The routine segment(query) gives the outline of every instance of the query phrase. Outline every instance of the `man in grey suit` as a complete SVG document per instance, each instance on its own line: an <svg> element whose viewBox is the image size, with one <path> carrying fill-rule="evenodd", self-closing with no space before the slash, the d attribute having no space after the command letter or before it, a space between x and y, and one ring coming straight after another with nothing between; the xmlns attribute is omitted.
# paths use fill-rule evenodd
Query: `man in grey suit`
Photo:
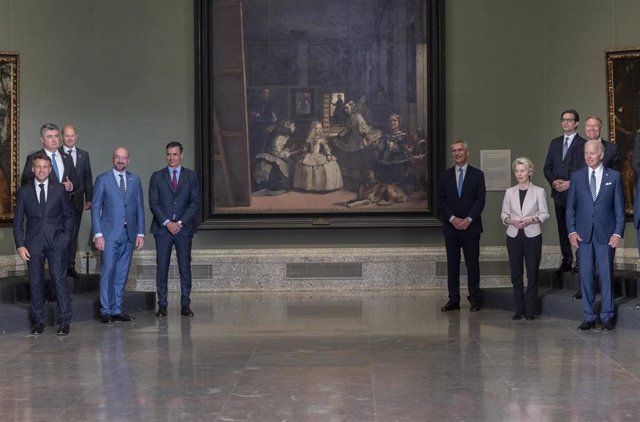
<svg viewBox="0 0 640 422"><path fill-rule="evenodd" d="M143 194L140 177L126 170L129 162L129 151L123 147L117 147L113 154L113 168L98 176L95 182L91 214L95 248L102 252L100 279L100 310L102 322L108 324L118 320L132 322L136 319L122 310L123 298L132 258L133 248L140 249L144 246L144 215Z"/></svg>
<svg viewBox="0 0 640 422"><path fill-rule="evenodd" d="M577 248L583 308L583 321L578 330L590 330L596 327L594 272L594 262L598 264L600 278L601 306L599 316L602 323L602 330L606 331L614 329L614 301L612 281L615 250L624 234L625 222L624 198L620 173L603 165L604 149L603 144L596 140L589 140L584 147L584 155L587 166L572 173L567 201L566 221L571 245Z"/></svg>
<svg viewBox="0 0 640 422"><path fill-rule="evenodd" d="M181 315L193 317L193 313L190 308L190 296L192 280L191 273L191 251L192 239L197 230L197 214L201 200L199 181L195 172L182 166L183 152L183 145L178 142L169 142L166 147L166 157L168 166L154 172L150 180L149 189L149 204L153 217L151 231L154 235L156 247L156 260L157 266L156 283L158 303L157 317L167 316L167 298L168 272L172 249L175 246L180 277L181 293Z"/></svg>
<svg viewBox="0 0 640 422"><path fill-rule="evenodd" d="M60 147L59 152L68 154L71 157L77 176L79 183L70 194L74 211L74 230L69 247L67 259L67 275L78 279L79 275L75 268L75 263L77 247L78 235L84 210L90 209L93 190L93 181L90 160L88 152L77 147L77 132L75 126L68 124L63 127L63 146Z"/></svg>
<svg viewBox="0 0 640 422"><path fill-rule="evenodd" d="M33 181L20 187L17 193L13 232L16 249L21 259L27 263L29 275L33 326L30 333L37 335L43 332L46 321L44 306L44 292L45 288L44 271L44 262L47 261L52 281L55 287L58 321L60 325L57 335L68 335L71 318L71 298L65 270L66 251L73 228L72 210L68 195L63 185L48 178L52 169L51 160L45 153L33 155L31 168L35 177Z"/></svg>

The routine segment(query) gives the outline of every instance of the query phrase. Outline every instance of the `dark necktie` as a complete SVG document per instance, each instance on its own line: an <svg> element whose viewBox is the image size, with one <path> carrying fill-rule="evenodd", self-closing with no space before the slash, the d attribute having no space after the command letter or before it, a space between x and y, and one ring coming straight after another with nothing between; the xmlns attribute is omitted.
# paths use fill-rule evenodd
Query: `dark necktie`
<svg viewBox="0 0 640 422"><path fill-rule="evenodd" d="M67 153L72 157L73 164L74 162L74 168L76 165L76 158L73 153L74 153L74 151L73 149L69 149L68 151L67 149Z"/></svg>
<svg viewBox="0 0 640 422"><path fill-rule="evenodd" d="M597 194L596 191L596 185L595 170L592 170L591 176L590 179L590 185L592 197L594 202L595 202Z"/></svg>
<svg viewBox="0 0 640 422"><path fill-rule="evenodd" d="M120 179L119 184L119 190L122 198L125 199L126 195L126 192L124 179L122 174L119 174Z"/></svg>
<svg viewBox="0 0 640 422"><path fill-rule="evenodd" d="M45 196L45 185L41 183L42 184L39 184L40 191L39 196L39 200L40 206L44 211L46 201Z"/></svg>
<svg viewBox="0 0 640 422"><path fill-rule="evenodd" d="M172 185L174 192L177 190L177 170L173 170L172 183Z"/></svg>
<svg viewBox="0 0 640 422"><path fill-rule="evenodd" d="M563 144L562 159L564 160L569 147L569 137L565 137L564 143Z"/></svg>

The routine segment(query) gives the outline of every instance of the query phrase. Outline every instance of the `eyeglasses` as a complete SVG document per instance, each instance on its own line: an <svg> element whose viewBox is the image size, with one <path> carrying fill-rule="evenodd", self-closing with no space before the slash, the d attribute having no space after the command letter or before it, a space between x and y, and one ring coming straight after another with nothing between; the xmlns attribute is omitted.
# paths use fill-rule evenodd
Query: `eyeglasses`
<svg viewBox="0 0 640 422"><path fill-rule="evenodd" d="M561 121L562 123L566 123L575 122L575 119L571 118L562 118Z"/></svg>

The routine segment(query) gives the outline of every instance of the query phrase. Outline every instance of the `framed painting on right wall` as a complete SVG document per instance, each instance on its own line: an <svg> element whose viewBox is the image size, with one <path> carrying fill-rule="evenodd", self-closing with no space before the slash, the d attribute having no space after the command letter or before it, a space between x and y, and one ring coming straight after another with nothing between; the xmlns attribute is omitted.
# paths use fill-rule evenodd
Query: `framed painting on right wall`
<svg viewBox="0 0 640 422"><path fill-rule="evenodd" d="M618 145L621 163L621 170L625 200L625 211L628 216L633 214L634 195L636 179L632 166L632 160L634 145L634 139L640 128L640 48L636 49L614 50L606 51L608 110L609 139Z"/></svg>

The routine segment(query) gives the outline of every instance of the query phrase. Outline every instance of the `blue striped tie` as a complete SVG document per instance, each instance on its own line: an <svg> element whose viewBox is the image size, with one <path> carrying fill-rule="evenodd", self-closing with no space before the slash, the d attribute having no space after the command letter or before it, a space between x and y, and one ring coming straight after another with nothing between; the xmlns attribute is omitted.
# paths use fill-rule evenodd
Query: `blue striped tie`
<svg viewBox="0 0 640 422"><path fill-rule="evenodd" d="M62 182L57 164L56 158L56 154L54 153L52 153L52 162L53 168L58 180L58 182L62 183Z"/></svg>

